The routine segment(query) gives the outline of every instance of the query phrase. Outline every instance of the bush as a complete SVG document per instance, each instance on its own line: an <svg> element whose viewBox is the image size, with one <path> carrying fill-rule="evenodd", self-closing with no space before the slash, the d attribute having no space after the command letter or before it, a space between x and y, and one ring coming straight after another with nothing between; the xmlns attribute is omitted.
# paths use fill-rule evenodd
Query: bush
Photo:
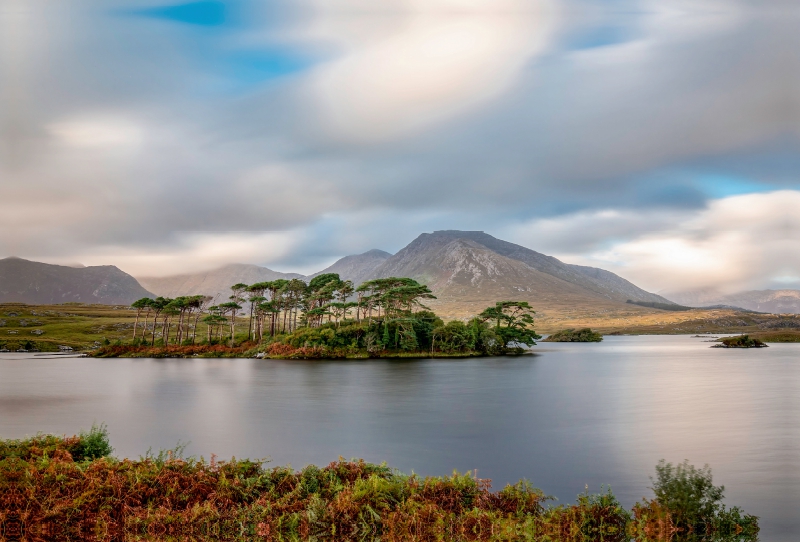
<svg viewBox="0 0 800 542"><path fill-rule="evenodd" d="M74 461L92 460L108 456L113 452L113 447L110 445L107 427L105 424L96 425L94 423L89 431L81 431L79 435L80 442L71 451Z"/></svg>
<svg viewBox="0 0 800 542"><path fill-rule="evenodd" d="M697 468L685 461L676 465L661 460L656 467L656 478L652 479L655 501L638 504L635 510L637 517L656 516L668 515L675 529L686 532L729 535L744 532L751 536L758 532L758 517L745 514L737 506L727 510L722 503L724 496L724 486L714 486L710 467Z"/></svg>
<svg viewBox="0 0 800 542"><path fill-rule="evenodd" d="M434 347L443 352L460 352L474 349L476 340L472 330L463 322L456 320L438 327L433 330L433 343Z"/></svg>
<svg viewBox="0 0 800 542"><path fill-rule="evenodd" d="M692 526L703 522L715 516L719 510L724 496L724 486L714 486L711 470L707 465L699 469L685 461L676 465L661 460L656 467L656 479L651 478L654 484L652 489L658 502L672 512L677 526L681 527Z"/></svg>

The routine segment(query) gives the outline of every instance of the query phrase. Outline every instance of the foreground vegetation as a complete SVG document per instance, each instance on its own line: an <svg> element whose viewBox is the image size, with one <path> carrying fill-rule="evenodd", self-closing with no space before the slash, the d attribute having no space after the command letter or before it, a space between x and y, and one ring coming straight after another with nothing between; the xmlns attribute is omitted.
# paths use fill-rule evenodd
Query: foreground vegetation
<svg viewBox="0 0 800 542"><path fill-rule="evenodd" d="M265 467L262 461L181 458L181 448L130 460L114 459L105 427L95 427L89 432L70 438L41 435L26 440L0 441L0 533L7 540L186 540L207 538L216 540L457 541L463 540L510 541L585 541L672 540L687 535L714 540L756 540L758 518L722 504L724 487L714 487L710 469L660 462L653 480L654 496L626 511L609 490L598 494L579 494L576 504L552 506L543 492L524 480L494 493L489 482L469 473L427 478L399 473L385 466L341 459L322 468L309 466L299 471L284 467Z"/></svg>
<svg viewBox="0 0 800 542"><path fill-rule="evenodd" d="M602 334L592 331L589 327L577 330L573 329L567 329L558 331L550 335L543 340L546 342L601 342L603 338Z"/></svg>

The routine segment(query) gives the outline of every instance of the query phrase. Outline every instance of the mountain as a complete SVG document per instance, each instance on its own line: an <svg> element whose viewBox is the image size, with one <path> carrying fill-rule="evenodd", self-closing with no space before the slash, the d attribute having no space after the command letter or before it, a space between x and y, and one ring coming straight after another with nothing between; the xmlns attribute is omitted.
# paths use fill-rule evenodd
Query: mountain
<svg viewBox="0 0 800 542"><path fill-rule="evenodd" d="M0 260L0 302L20 302L34 304L55 304L71 302L127 305L143 297L152 297L152 294L140 285L135 278L114 266L104 266L76 267L48 264L10 257Z"/></svg>
<svg viewBox="0 0 800 542"><path fill-rule="evenodd" d="M717 305L732 306L754 311L779 314L800 313L800 290L787 289L783 290L758 290L746 291L730 294L725 294L709 289L680 292L667 294L671 300L693 307L703 307Z"/></svg>
<svg viewBox="0 0 800 542"><path fill-rule="evenodd" d="M530 301L539 309L561 313L577 308L619 312L638 310L630 305L623 306L628 299L671 304L669 300L641 289L613 273L600 269L566 264L557 259L493 237L482 232L466 232L447 230L421 235L400 251L375 268L372 272L359 275L374 278L393 276L407 276L427 284L439 299L430 304L445 316L458 317L472 314L499 300L510 299ZM355 274L345 277L353 280Z"/></svg>
<svg viewBox="0 0 800 542"><path fill-rule="evenodd" d="M232 264L213 270L195 273L161 277L139 277L140 283L157 295L172 298L183 295L207 295L218 298L219 303L227 300L230 295L230 286L239 283L251 284L279 279L305 278L303 275L277 272L267 268L248 264Z"/></svg>
<svg viewBox="0 0 800 542"><path fill-rule="evenodd" d="M344 280L351 280L355 284L359 284L374 277L376 269L392 256L390 253L378 249L374 249L358 255L351 255L342 258L324 270L314 274L311 277L326 273L337 273Z"/></svg>
<svg viewBox="0 0 800 542"><path fill-rule="evenodd" d="M624 302L628 300L673 303L665 298L641 289L623 278L603 269L566 264L557 259L518 245L501 240L479 231L462 231L446 230L422 235L375 270L376 276L382 277L395 275L415 277L429 284L436 277L445 276L450 269L457 274L473 274L474 281L481 282L490 275L495 282L513 282L513 288L526 287L525 283L496 272L492 268L492 262L505 262L502 258L522 263L528 268L581 288L594 295L614 301ZM465 267L466 262L456 262L454 247L468 247L483 251L485 268L476 267L472 269ZM436 253L444 250L450 250L455 258L450 260L442 267L445 262L435 263Z"/></svg>

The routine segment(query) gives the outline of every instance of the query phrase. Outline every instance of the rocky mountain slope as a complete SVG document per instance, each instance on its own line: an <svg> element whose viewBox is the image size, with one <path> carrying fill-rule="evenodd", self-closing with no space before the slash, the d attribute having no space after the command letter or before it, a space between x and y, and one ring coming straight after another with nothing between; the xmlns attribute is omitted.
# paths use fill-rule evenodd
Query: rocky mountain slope
<svg viewBox="0 0 800 542"><path fill-rule="evenodd" d="M536 270L582 287L610 300L623 301L630 300L670 303L670 301L658 295L645 291L615 274L602 269L590 267L566 264L553 257L542 254L522 246L498 239L481 231L467 231L445 230L419 236L410 246L416 244L425 244L430 239L445 240L466 239L476 242L497 254L523 263Z"/></svg>
<svg viewBox="0 0 800 542"><path fill-rule="evenodd" d="M405 276L414 278L428 285L439 299L431 304L444 314L452 317L472 314L500 299L514 299L530 301L537 307L562 312L577 307L589 307L601 310L624 310L619 306L629 299L671 303L662 297L645 291L616 275L605 270L564 264L555 258L500 240L481 232L440 231L429 234L423 234L374 270L374 277Z"/></svg>
<svg viewBox="0 0 800 542"><path fill-rule="evenodd" d="M277 272L265 267L246 264L231 264L218 269L196 273L161 277L139 277L140 283L157 295L167 297L175 297L183 295L206 295L217 298L220 303L226 301L230 295L230 286L239 283L251 284L279 279L306 278L298 274Z"/></svg>
<svg viewBox="0 0 800 542"><path fill-rule="evenodd" d="M782 290L757 290L740 292L732 294L726 294L713 290L702 290L690 291L667 294L672 301L689 306L698 307L721 305L737 307L749 310L779 314L800 313L800 290L786 289Z"/></svg>
<svg viewBox="0 0 800 542"><path fill-rule="evenodd" d="M152 294L140 285L135 278L114 266L100 266L78 267L46 264L12 257L0 260L0 302L20 302L32 304L56 304L70 302L112 304L127 305L143 297L152 297Z"/></svg>

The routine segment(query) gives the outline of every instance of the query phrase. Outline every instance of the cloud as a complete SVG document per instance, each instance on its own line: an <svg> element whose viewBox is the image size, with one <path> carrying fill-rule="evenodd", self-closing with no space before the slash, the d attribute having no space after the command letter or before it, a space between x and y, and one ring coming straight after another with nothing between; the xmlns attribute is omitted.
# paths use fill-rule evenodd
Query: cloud
<svg viewBox="0 0 800 542"><path fill-rule="evenodd" d="M545 44L550 16L548 3L544 0L428 0L396 3L390 17L402 21L380 38L373 36L351 45L344 56L322 67L312 78L313 92L332 137L367 143L408 134L428 127L498 96L511 85L529 60ZM351 40L352 23L341 25L341 12L322 10L331 20L319 23L335 39ZM375 15L362 21L366 25L374 24Z"/></svg>
<svg viewBox="0 0 800 542"><path fill-rule="evenodd" d="M95 119L81 119L61 121L48 126L48 132L65 145L77 147L98 148L124 147L135 148L141 143L143 134L137 125L124 119L103 118Z"/></svg>
<svg viewBox="0 0 800 542"><path fill-rule="evenodd" d="M537 238L546 239L554 255L567 262L600 267L613 271L643 287L654 291L713 288L731 292L739 290L765 288L800 275L800 221L795 210L800 206L800 191L783 190L769 193L732 196L711 201L706 209L674 216L628 211L624 213L610 211L562 216L556 219L533 221L517 228L516 238L529 246L534 246ZM574 249L555 250L557 245Z"/></svg>
<svg viewBox="0 0 800 542"><path fill-rule="evenodd" d="M661 254L669 251L710 270L701 231L723 232L724 224L690 226L698 216L710 220L724 196L798 189L798 47L790 4L751 5L747 2L619 0L612 3L499 0L304 0L185 2L77 0L64 5L40 0L11 0L13 8L0 11L0 100L6 105L0 112L0 198L14 206L0 217L0 253L66 261L146 263L155 274L236 260L313 270L344 254L377 247L396 251L423 230L454 228L477 229L521 239L532 248L582 261L602 261L658 290L664 282L696 281L687 271L665 276ZM753 243L753 254L770 245L754 233L783 210L748 218L726 211L743 243ZM783 266L744 263L736 284L799 276L792 261ZM236 232L279 232L292 240L289 247L251 235ZM529 235L518 224L536 225L542 235ZM217 247L236 247L240 256Z"/></svg>
<svg viewBox="0 0 800 542"><path fill-rule="evenodd" d="M263 259L274 261L283 258L298 242L296 232L177 232L170 235L169 246L157 247L138 247L134 245L108 246L91 246L85 253L77 252L74 257L86 265L106 265L111 262L121 269L135 276L165 276L182 273L188 270L194 272L213 269L229 263L259 261ZM52 263L66 263L67 258L45 258Z"/></svg>

